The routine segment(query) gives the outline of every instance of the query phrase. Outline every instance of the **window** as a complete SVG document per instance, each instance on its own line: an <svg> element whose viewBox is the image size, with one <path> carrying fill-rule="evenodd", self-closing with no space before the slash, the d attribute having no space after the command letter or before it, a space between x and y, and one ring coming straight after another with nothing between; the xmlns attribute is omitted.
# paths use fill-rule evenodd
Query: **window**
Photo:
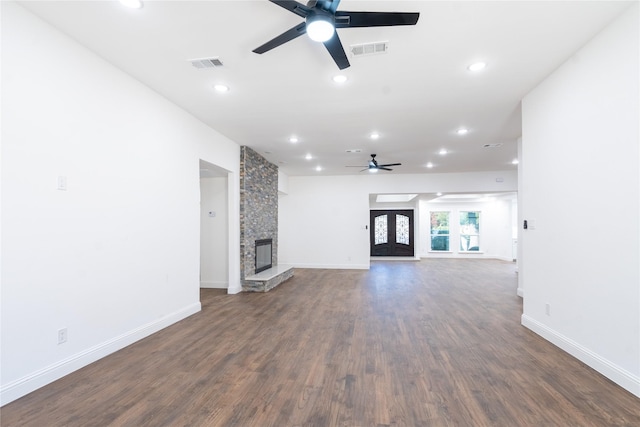
<svg viewBox="0 0 640 427"><path fill-rule="evenodd" d="M469 211L460 211L460 251L464 252L473 251L479 251L480 212L476 211L475 212Z"/></svg>
<svg viewBox="0 0 640 427"><path fill-rule="evenodd" d="M449 212L431 212L430 215L431 224L430 228L431 246L431 251L449 251Z"/></svg>
<svg viewBox="0 0 640 427"><path fill-rule="evenodd" d="M380 215L375 218L375 227L374 229L375 233L374 244L376 245L383 244L387 243L387 238L388 234L387 229L387 215Z"/></svg>
<svg viewBox="0 0 640 427"><path fill-rule="evenodd" d="M404 215L398 214L396 217L396 243L404 244L408 246L410 241L409 238L409 217Z"/></svg>

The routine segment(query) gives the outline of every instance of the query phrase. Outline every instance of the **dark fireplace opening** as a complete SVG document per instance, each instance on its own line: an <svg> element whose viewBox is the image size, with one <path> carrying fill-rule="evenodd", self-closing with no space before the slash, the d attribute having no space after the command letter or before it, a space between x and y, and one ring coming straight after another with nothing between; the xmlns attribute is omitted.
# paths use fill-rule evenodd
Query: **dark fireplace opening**
<svg viewBox="0 0 640 427"><path fill-rule="evenodd" d="M256 274L272 267L272 239L262 239L255 241L255 272Z"/></svg>

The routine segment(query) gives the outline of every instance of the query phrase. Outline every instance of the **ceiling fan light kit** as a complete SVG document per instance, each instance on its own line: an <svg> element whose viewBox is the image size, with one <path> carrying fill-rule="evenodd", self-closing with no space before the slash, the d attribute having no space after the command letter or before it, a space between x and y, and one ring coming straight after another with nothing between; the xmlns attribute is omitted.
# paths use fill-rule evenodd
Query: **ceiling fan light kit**
<svg viewBox="0 0 640 427"><path fill-rule="evenodd" d="M318 13L310 13L306 20L306 30L310 39L317 42L325 42L332 38L335 32L334 22L331 15Z"/></svg>
<svg viewBox="0 0 640 427"><path fill-rule="evenodd" d="M253 50L254 53L262 54L296 38L307 33L311 39L323 43L339 69L345 69L350 65L336 29L340 28L415 25L419 17L419 13L390 12L362 12L336 11L341 0L324 0L310 1L305 5L294 0L269 0L273 3L305 19L305 21L293 27Z"/></svg>

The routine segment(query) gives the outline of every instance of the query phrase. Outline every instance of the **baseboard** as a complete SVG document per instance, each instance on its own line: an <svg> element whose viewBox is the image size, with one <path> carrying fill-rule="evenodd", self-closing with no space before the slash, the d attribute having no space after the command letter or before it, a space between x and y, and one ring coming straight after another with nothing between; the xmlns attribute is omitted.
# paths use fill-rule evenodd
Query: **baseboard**
<svg viewBox="0 0 640 427"><path fill-rule="evenodd" d="M282 264L292 265L296 268L322 269L348 269L369 270L371 265L367 264L303 264L288 262Z"/></svg>
<svg viewBox="0 0 640 427"><path fill-rule="evenodd" d="M462 253L449 251L430 251L430 252L419 254L418 257L422 259L434 258L443 259L492 259L510 262L516 262L512 257L508 257L483 253L467 252Z"/></svg>
<svg viewBox="0 0 640 427"><path fill-rule="evenodd" d="M409 257L397 257L377 256L371 256L370 261L419 261L422 259L421 258L417 256Z"/></svg>
<svg viewBox="0 0 640 427"><path fill-rule="evenodd" d="M623 388L640 398L640 377L633 374L602 357L572 340L560 334L532 318L523 314L521 317L521 324L555 345L586 364Z"/></svg>
<svg viewBox="0 0 640 427"><path fill-rule="evenodd" d="M197 302L175 312L102 343L71 356L58 362L5 385L0 389L0 406L4 405L15 400L98 360L150 335L200 311L201 311L201 303Z"/></svg>
<svg viewBox="0 0 640 427"><path fill-rule="evenodd" d="M242 292L242 285L237 285L239 286L229 286L227 289L227 294L231 295L240 294L238 293Z"/></svg>
<svg viewBox="0 0 640 427"><path fill-rule="evenodd" d="M201 281L200 284L200 288L215 289L227 289L229 284L225 281Z"/></svg>

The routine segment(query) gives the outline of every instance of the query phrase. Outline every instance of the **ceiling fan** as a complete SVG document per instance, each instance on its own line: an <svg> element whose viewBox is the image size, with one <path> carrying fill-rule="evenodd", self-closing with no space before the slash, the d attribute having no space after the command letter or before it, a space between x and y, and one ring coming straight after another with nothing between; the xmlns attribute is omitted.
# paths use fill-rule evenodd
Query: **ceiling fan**
<svg viewBox="0 0 640 427"><path fill-rule="evenodd" d="M329 52L339 69L345 69L350 65L341 42L335 28L362 27L393 26L400 25L416 25L420 13L386 12L360 12L336 11L341 0L328 0L308 1L306 5L293 0L269 0L273 3L305 19L305 21L297 25L264 44L253 50L254 53L262 54L302 35L307 33L312 40L322 42Z"/></svg>
<svg viewBox="0 0 640 427"><path fill-rule="evenodd" d="M371 158L368 163L369 164L363 168L360 172L367 170L371 172L376 172L381 169L381 170L392 171L389 167L394 166L399 166L402 164L400 163L382 164L378 164L376 159L376 154L371 154ZM346 166L349 167L363 167L361 166Z"/></svg>

